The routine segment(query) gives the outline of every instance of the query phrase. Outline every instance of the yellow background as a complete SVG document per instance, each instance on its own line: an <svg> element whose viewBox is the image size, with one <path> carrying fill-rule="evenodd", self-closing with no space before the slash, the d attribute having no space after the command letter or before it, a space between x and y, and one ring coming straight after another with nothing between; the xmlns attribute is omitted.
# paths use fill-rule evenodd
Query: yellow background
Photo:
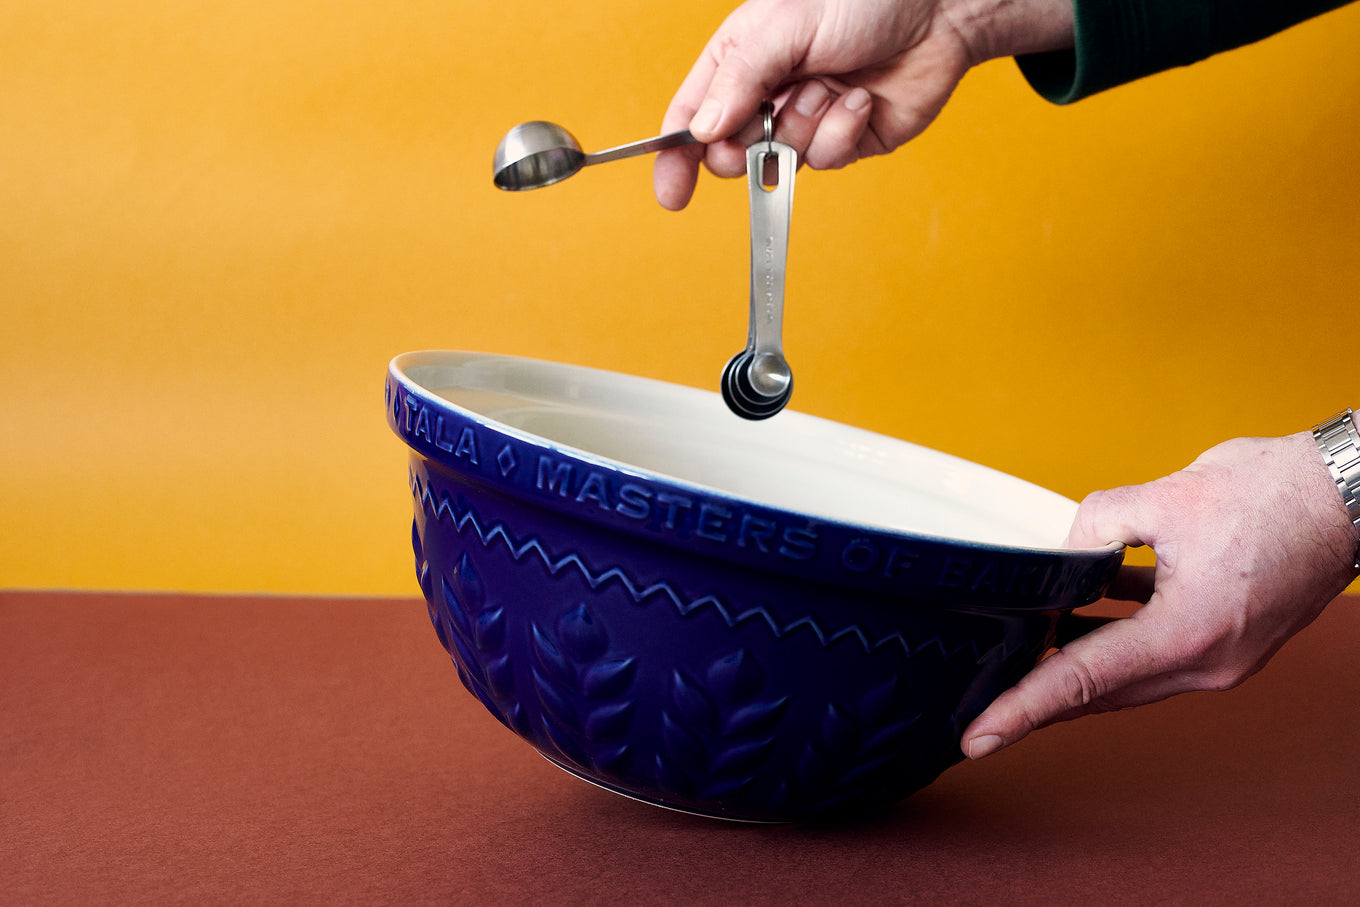
<svg viewBox="0 0 1360 907"><path fill-rule="evenodd" d="M502 195L490 184L490 153L509 125L540 117L567 124L589 151L653 134L670 95L729 3L404 2L7 2L0 15L0 585L413 595L405 453L384 425L381 388L387 360L411 348L482 349L592 365L711 388L746 334L747 211L743 184L705 178L689 211L666 214L651 201L648 159L609 164L542 192ZM839 172L799 175L790 256L786 345L798 379L794 407L966 456L1078 497L1095 488L1155 478L1228 436L1299 431L1346 405L1356 405L1354 314L1360 279L1360 5L1306 24L1268 42L1061 109L1037 98L1006 59L970 73L939 123L904 150Z"/></svg>

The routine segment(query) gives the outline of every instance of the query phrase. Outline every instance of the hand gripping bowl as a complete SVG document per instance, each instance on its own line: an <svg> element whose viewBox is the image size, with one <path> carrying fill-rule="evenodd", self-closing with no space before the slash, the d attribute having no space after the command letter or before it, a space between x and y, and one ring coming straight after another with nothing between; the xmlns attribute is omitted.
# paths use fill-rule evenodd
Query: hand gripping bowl
<svg viewBox="0 0 1360 907"><path fill-rule="evenodd" d="M988 702L1026 673L1074 619L1070 611L1099 598L1122 560L1122 549L1059 550L1076 505L1046 490L952 456L794 412L760 423L737 419L714 393L579 367L477 353L419 352L393 359L386 383L387 419L409 447L416 569L435 629L463 683L493 715L559 766L606 789L666 807L741 821L789 821L889 804L924 786L960 759L960 733Z"/></svg>

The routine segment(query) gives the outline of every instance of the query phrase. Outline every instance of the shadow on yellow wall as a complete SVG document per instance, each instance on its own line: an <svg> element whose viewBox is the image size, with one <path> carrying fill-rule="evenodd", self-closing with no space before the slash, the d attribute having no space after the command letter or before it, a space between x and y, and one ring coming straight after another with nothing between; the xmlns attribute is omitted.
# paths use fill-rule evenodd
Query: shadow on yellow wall
<svg viewBox="0 0 1360 907"><path fill-rule="evenodd" d="M600 1L588 15L534 2L83 4L76 7L15 0L0 30L0 411L0 509L5 513L0 585L412 595L404 453L382 423L382 373L391 355L419 348L479 349L575 362L708 387L745 338L747 246L745 186L706 178L688 211L669 215L651 201L649 161L618 162L544 191L508 196L491 187L490 152L510 124L539 117L566 123L591 150L653 134L673 89L728 8L727 0L668 5ZM1228 436L1294 432L1360 399L1352 373L1355 302L1360 285L1360 6L1342 10L1259 45L1059 110L1038 99L1007 60L972 72L937 125L907 149L839 172L800 175L790 255L786 344L799 378L793 407L960 454L1078 497L1095 488L1154 478Z"/></svg>

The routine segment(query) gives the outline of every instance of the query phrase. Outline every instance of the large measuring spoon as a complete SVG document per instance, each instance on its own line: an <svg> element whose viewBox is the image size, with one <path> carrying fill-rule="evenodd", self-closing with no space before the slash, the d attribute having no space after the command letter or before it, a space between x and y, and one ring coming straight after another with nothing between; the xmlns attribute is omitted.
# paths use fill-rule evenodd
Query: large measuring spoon
<svg viewBox="0 0 1360 907"><path fill-rule="evenodd" d="M681 131L588 154L584 153L575 137L559 124L542 121L532 121L515 126L501 140L496 149L493 162L493 180L498 188L509 191L530 190L553 184L570 177L584 167L690 144L696 141L688 130Z"/></svg>
<svg viewBox="0 0 1360 907"><path fill-rule="evenodd" d="M751 226L751 271L749 327L746 347L728 362L721 377L721 391L730 410L746 419L757 420L771 417L783 409L792 395L793 376L782 351L782 328L786 264L797 153L791 146L773 141L773 106L767 102L763 107L765 138L747 149L747 163ZM765 185L766 166L773 161L777 166L777 183Z"/></svg>

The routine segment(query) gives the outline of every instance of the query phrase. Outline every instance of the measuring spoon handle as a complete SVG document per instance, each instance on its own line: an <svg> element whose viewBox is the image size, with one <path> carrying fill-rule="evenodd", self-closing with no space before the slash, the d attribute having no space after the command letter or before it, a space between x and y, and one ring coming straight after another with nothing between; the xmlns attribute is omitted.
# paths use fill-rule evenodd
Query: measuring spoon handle
<svg viewBox="0 0 1360 907"><path fill-rule="evenodd" d="M748 346L753 352L778 355L782 359L782 330L787 256L797 154L790 146L771 140L750 145L747 152L751 223L750 236L751 278ZM778 183L767 187L763 179L766 162L776 161Z"/></svg>
<svg viewBox="0 0 1360 907"><path fill-rule="evenodd" d="M608 162L639 155L656 152L691 144L697 141L688 129L668 134L622 145L586 155L583 166Z"/></svg>

